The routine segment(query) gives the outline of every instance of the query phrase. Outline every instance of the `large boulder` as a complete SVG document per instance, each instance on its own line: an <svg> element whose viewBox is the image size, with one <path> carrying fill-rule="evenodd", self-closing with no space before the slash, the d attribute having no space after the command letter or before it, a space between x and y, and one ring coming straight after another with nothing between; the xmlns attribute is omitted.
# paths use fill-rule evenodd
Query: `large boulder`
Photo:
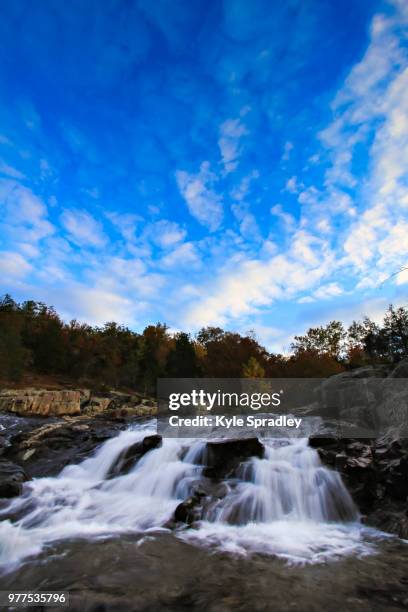
<svg viewBox="0 0 408 612"><path fill-rule="evenodd" d="M264 454L264 445L255 437L251 438L241 438L210 441L206 443L206 467L204 470L204 475L213 478L221 478L231 473L237 468L241 461L253 457L263 458Z"/></svg>
<svg viewBox="0 0 408 612"><path fill-rule="evenodd" d="M90 392L86 390L56 390L34 389L12 390L9 389L0 391L0 411L6 411L13 412L19 415L28 416L40 415L41 416L51 416L74 415L80 414L81 410L81 404Z"/></svg>
<svg viewBox="0 0 408 612"><path fill-rule="evenodd" d="M162 437L159 435L151 435L146 437L141 441L134 444L122 451L108 471L107 477L111 478L128 473L132 467L136 464L139 459L148 452L162 445Z"/></svg>
<svg viewBox="0 0 408 612"><path fill-rule="evenodd" d="M22 483L28 480L29 478L24 469L20 466L8 461L0 461L0 498L11 498L20 495L22 490Z"/></svg>

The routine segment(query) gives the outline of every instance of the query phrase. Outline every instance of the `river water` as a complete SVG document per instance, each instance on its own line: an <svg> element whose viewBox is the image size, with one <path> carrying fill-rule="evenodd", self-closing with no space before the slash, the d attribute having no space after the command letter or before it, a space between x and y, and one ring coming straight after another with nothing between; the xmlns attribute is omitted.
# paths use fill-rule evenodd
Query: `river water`
<svg viewBox="0 0 408 612"><path fill-rule="evenodd" d="M38 569L49 562L67 564L67 559L81 551L84 567L93 550L106 560L108 549L123 560L129 557L128 544L133 547L133 558L139 557L142 549L158 556L156 545L168 549L182 567L196 550L195 559L205 558L216 564L216 559L244 560L253 569L259 561L283 563L287 570L323 565L335 567L348 559L363 561L377 556L389 542L385 535L363 526L358 513L338 474L322 465L316 451L308 446L307 439L262 440L266 448L264 459L254 458L242 463L235 477L223 481L224 493L206 506L203 520L193 527L170 531L167 526L178 504L189 496L203 479L206 449L205 440L164 439L161 447L150 451L125 475L109 478L108 474L121 452L146 436L155 433L154 423L132 427L104 443L95 454L78 465L67 466L57 477L35 479L25 484L23 496L12 500L0 515L0 567L5 585L32 580L33 575L44 578L44 572ZM79 568L71 564L64 570L68 575Z"/></svg>
<svg viewBox="0 0 408 612"><path fill-rule="evenodd" d="M162 446L147 453L127 475L106 479L108 474L121 452L147 435L155 433L152 424L124 431L107 442L90 458L78 465L67 466L57 478L40 478L26 484L24 496L11 502L6 511L22 518L13 523L6 520L0 526L0 564L5 568L17 564L26 557L38 553L50 542L79 536L88 538L121 532L147 533L162 528L172 516L177 505L189 496L201 477L205 456L205 440L164 439ZM373 543L366 541L367 530L361 527L358 513L338 474L322 465L316 451L307 445L307 439L262 440L266 447L264 459L254 458L242 464L236 478L225 481L226 494L207 508L204 518L198 528L179 532L178 536L204 546L213 547L242 555L257 552L281 557L292 563L313 563L349 554L364 555L373 551Z"/></svg>

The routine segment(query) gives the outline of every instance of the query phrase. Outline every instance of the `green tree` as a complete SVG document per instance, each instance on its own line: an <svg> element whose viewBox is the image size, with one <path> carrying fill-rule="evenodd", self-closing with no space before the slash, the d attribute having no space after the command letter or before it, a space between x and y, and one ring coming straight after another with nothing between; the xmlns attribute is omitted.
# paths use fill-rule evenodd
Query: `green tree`
<svg viewBox="0 0 408 612"><path fill-rule="evenodd" d="M263 378L265 375L265 370L259 363L255 357L251 356L248 361L243 367L242 373L244 378Z"/></svg>
<svg viewBox="0 0 408 612"><path fill-rule="evenodd" d="M19 381L23 375L25 366L29 356L28 352L24 347L22 341L21 332L23 324L23 320L19 306L7 293L0 301L0 378L15 381Z"/></svg>
<svg viewBox="0 0 408 612"><path fill-rule="evenodd" d="M401 307L395 309L391 304L385 314L382 332L387 348L387 353L392 361L398 361L408 355L408 309Z"/></svg>
<svg viewBox="0 0 408 612"><path fill-rule="evenodd" d="M200 370L198 359L194 344L190 337L187 333L181 332L174 337L174 345L170 350L168 354L166 372L167 376L177 378L193 378L199 376Z"/></svg>
<svg viewBox="0 0 408 612"><path fill-rule="evenodd" d="M139 352L139 368L140 376L139 381L141 386L145 393L155 393L157 378L165 376L166 372L167 357L171 347L171 340L168 333L168 327L164 324L158 323L155 325L150 325L145 328L141 337Z"/></svg>
<svg viewBox="0 0 408 612"><path fill-rule="evenodd" d="M341 322L337 321L332 321L326 325L309 329L304 336L295 336L295 340L292 344L291 347L295 354L303 352L313 353L319 356L324 355L328 355L333 358L339 360L344 356L346 348L346 333Z"/></svg>

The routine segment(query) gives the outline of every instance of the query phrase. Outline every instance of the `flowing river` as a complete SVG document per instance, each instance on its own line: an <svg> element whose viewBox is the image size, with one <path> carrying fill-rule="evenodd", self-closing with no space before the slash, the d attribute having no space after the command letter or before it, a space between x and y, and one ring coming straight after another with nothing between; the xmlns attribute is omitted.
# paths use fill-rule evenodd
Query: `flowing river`
<svg viewBox="0 0 408 612"><path fill-rule="evenodd" d="M245 559L247 566L257 560L283 563L288 572L319 565L330 566L336 573L336 565L349 559L361 561L374 558L387 537L361 525L359 514L339 475L322 465L316 451L308 446L307 439L261 440L265 446L265 458L252 458L242 463L235 476L223 481L224 493L206 506L203 519L191 528L168 529L168 525L178 504L189 497L203 478L207 442L202 440L164 439L163 445L145 454L126 475L111 477L110 470L124 450L155 431L153 423L129 429L104 443L92 457L77 465L67 466L56 478L38 478L24 484L24 495L13 500L1 511L0 536L0 568L5 586L9 575L24 581L28 568L36 567L35 576L44 576L38 568L53 559L53 564L82 547L83 555L99 554L101 544L123 546L131 540L138 549L154 550L155 544L167 547L182 565L196 552L196 559L206 557L216 568L217 558L236 563Z"/></svg>

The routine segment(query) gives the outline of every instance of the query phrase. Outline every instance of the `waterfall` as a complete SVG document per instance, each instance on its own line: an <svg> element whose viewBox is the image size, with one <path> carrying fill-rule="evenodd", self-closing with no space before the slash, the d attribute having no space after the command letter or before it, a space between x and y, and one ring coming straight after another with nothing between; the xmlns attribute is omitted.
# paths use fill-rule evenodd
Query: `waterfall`
<svg viewBox="0 0 408 612"><path fill-rule="evenodd" d="M281 520L349 521L358 520L358 514L350 496L344 486L338 473L327 469L321 463L316 451L310 448L305 439L295 439L282 444L264 441L266 446L264 459L254 458L242 465L238 473L238 482L231 493L214 506L207 515L209 520L216 522L224 522L241 525L250 522L266 523Z"/></svg>
<svg viewBox="0 0 408 612"><path fill-rule="evenodd" d="M6 570L17 565L28 556L37 554L45 547L55 541L75 537L95 538L128 533L153 535L165 530L178 504L192 494L200 484L205 482L203 471L206 458L206 442L202 440L164 439L162 446L146 453L127 474L109 478L110 469L122 452L148 435L155 433L154 424L132 428L105 442L92 457L77 465L67 466L58 477L39 478L24 484L24 495L11 501L0 513L0 565ZM364 531L359 523L357 511L338 474L323 466L316 451L308 446L306 439L262 440L266 447L264 459L253 458L241 464L236 474L223 482L224 494L221 498L210 499L205 506L203 520L190 529L178 529L176 535L196 545L211 547L237 554L262 553L281 557L290 562L316 562L349 554L367 554L372 546L364 540Z"/></svg>

